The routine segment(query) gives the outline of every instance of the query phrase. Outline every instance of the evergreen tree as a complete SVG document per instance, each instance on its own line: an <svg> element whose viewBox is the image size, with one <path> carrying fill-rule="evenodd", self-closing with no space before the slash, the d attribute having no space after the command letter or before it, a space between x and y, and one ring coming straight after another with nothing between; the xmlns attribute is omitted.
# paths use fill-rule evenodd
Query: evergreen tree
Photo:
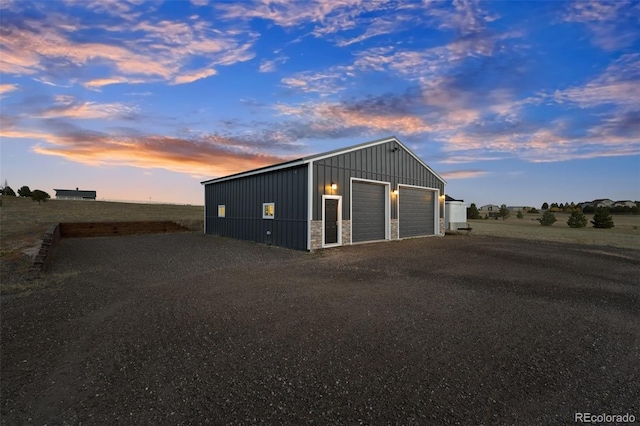
<svg viewBox="0 0 640 426"><path fill-rule="evenodd" d="M518 219L522 219L523 218L523 214L522 211L518 211L516 216Z"/></svg>
<svg viewBox="0 0 640 426"><path fill-rule="evenodd" d="M29 187L27 186L23 186L18 190L18 194L20 197L24 197L28 198L31 197L31 191Z"/></svg>
<svg viewBox="0 0 640 426"><path fill-rule="evenodd" d="M595 212L595 213L591 222L594 228L598 228L605 229L614 227L613 219L608 209L604 207L598 207Z"/></svg>
<svg viewBox="0 0 640 426"><path fill-rule="evenodd" d="M13 189L9 186L5 186L3 189L2 194L6 196L11 196L15 197L16 195L16 194Z"/></svg>
<svg viewBox="0 0 640 426"><path fill-rule="evenodd" d="M570 228L582 228L586 226L587 222L587 218L581 212L577 210L573 210L571 213L570 217L568 218L567 223Z"/></svg>
<svg viewBox="0 0 640 426"><path fill-rule="evenodd" d="M470 219L480 219L481 217L478 208L477 208L475 203L472 203L470 207L467 210L467 217Z"/></svg>
<svg viewBox="0 0 640 426"><path fill-rule="evenodd" d="M547 210L549 207L548 203L546 202L544 202L541 207L541 210Z"/></svg>
<svg viewBox="0 0 640 426"><path fill-rule="evenodd" d="M538 219L538 220L542 226L550 226L557 221L554 214L550 211L549 210L545 211L542 217Z"/></svg>
<svg viewBox="0 0 640 426"><path fill-rule="evenodd" d="M503 218L502 219L504 220L510 216L510 212L505 204L502 204L499 211L498 216Z"/></svg>

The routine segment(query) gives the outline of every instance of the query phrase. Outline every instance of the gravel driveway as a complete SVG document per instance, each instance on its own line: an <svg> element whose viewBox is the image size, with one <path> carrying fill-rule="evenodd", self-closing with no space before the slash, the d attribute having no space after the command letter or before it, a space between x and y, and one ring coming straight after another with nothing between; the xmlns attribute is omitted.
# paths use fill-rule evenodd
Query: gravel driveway
<svg viewBox="0 0 640 426"><path fill-rule="evenodd" d="M190 233L63 240L47 276L50 286L25 296L2 296L1 362L2 394L2 424L323 424L574 424L574 413L631 414L640 419L640 251L482 237L453 236L361 245L307 253L216 237Z"/></svg>

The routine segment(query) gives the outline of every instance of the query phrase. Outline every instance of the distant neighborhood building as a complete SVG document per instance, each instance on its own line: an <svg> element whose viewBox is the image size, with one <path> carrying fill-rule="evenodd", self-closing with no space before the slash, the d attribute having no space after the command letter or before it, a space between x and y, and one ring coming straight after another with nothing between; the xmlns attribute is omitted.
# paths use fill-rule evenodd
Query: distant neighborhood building
<svg viewBox="0 0 640 426"><path fill-rule="evenodd" d="M582 202L584 203L580 203L576 206L578 207L582 210L583 210L587 207L591 207L592 205L592 203L590 202Z"/></svg>
<svg viewBox="0 0 640 426"><path fill-rule="evenodd" d="M507 206L507 209L510 211L515 211L513 212L522 211L527 211L531 208L528 206Z"/></svg>
<svg viewBox="0 0 640 426"><path fill-rule="evenodd" d="M467 219L467 209L464 200L457 200L445 194L445 230L457 230L461 228L468 228Z"/></svg>
<svg viewBox="0 0 640 426"><path fill-rule="evenodd" d="M488 204L488 205L481 206L480 209L482 211L499 211L501 206Z"/></svg>
<svg viewBox="0 0 640 426"><path fill-rule="evenodd" d="M597 199L591 202L591 204L595 207L613 207L614 205L614 201L609 199Z"/></svg>
<svg viewBox="0 0 640 426"><path fill-rule="evenodd" d="M608 208L619 207L623 208L625 207L632 208L636 207L636 202L629 200L614 201L610 199L598 199L588 202L579 203L578 206L582 209L589 207L597 208L598 207L604 207Z"/></svg>
<svg viewBox="0 0 640 426"><path fill-rule="evenodd" d="M614 205L616 207L627 207L632 208L636 206L636 203L630 200L623 200L621 201L616 201Z"/></svg>
<svg viewBox="0 0 640 426"><path fill-rule="evenodd" d="M444 234L444 199L445 181L394 136L219 178L204 181L205 215L204 233L254 241L303 250L310 250L365 242L391 240Z"/></svg>
<svg viewBox="0 0 640 426"><path fill-rule="evenodd" d="M79 190L77 187L75 190L61 189L54 189L56 192L55 198L59 200L96 200L97 193L93 190Z"/></svg>

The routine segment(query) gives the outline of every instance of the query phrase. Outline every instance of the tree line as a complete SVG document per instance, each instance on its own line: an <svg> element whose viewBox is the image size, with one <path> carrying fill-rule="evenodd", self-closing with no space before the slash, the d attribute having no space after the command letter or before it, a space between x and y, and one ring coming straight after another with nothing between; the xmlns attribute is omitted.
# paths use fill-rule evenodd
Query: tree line
<svg viewBox="0 0 640 426"><path fill-rule="evenodd" d="M613 228L615 225L609 209L605 207L598 207L593 210L594 215L591 221L593 228ZM571 214L567 221L567 225L571 228L581 228L586 227L588 221L582 210L576 207L571 210ZM544 211L541 217L537 219L542 226L550 226L557 221L553 211L549 208ZM481 215L474 202L467 209L467 219L482 219ZM504 220L510 217L511 213L505 204L502 204L496 215L496 219L501 218ZM524 217L522 211L518 211L516 217L521 220ZM530 213L539 213L535 208L527 210Z"/></svg>
<svg viewBox="0 0 640 426"><path fill-rule="evenodd" d="M565 212L570 213L576 210L582 211L584 213L595 213L597 208L596 206L589 205L581 207L573 202L569 203L553 203L549 204L546 202L541 205L541 210L549 210L552 212ZM634 207L626 206L616 206L608 207L608 209L611 213L620 214L636 214L640 213L640 209L637 201Z"/></svg>
<svg viewBox="0 0 640 426"><path fill-rule="evenodd" d="M34 201L36 201L40 204L41 202L45 202L52 197L45 191L40 190L36 189L32 191L28 186L23 186L18 189L17 196L15 191L9 186L5 184L5 186L0 189L0 195L8 196L30 198Z"/></svg>

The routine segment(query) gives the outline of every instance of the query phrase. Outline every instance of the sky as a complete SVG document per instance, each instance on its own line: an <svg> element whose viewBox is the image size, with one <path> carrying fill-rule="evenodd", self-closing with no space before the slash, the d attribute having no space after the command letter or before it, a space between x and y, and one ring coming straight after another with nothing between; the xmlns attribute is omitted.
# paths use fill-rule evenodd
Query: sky
<svg viewBox="0 0 640 426"><path fill-rule="evenodd" d="M640 1L623 0L610 2L552 1L287 0L203 1L86 0L32 1L0 0L0 179L15 190L24 185L54 194L54 188L96 190L98 199L204 204L201 181L394 135L447 181L446 193L468 203L539 206L544 202L582 202L600 198L640 200Z"/></svg>

